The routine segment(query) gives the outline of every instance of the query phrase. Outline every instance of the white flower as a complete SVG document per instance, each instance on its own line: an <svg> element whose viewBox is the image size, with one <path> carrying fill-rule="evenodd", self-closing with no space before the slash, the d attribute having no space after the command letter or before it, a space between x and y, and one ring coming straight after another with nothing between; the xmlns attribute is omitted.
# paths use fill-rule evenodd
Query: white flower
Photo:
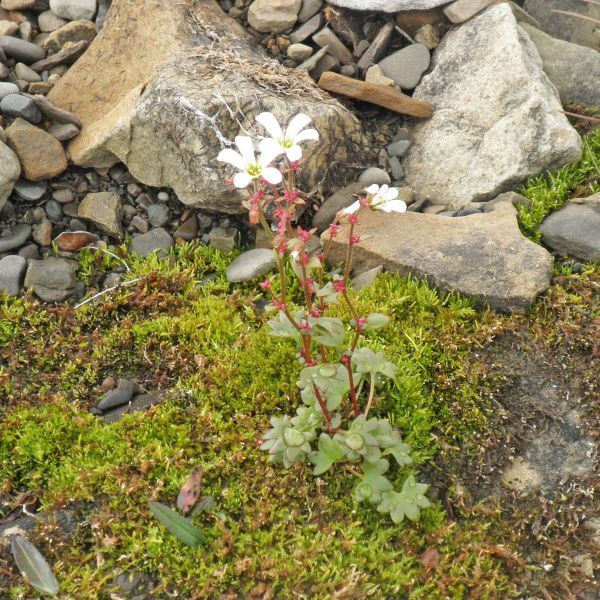
<svg viewBox="0 0 600 600"><path fill-rule="evenodd" d="M319 140L319 133L314 129L303 129L312 121L308 115L301 113L294 116L284 132L273 114L269 112L263 112L255 118L267 131L271 137L280 147L280 153L284 153L291 162L299 161L302 156L302 150L298 143L308 140Z"/></svg>
<svg viewBox="0 0 600 600"><path fill-rule="evenodd" d="M238 188L246 188L250 182L261 177L272 184L277 184L281 182L282 178L282 174L278 169L268 166L281 152L279 145L268 139L262 140L259 146L261 153L257 159L255 156L253 142L251 138L247 136L236 136L235 143L239 151L239 153L232 149L225 149L221 151L217 157L217 160L231 164L240 170L233 178L234 185Z"/></svg>
<svg viewBox="0 0 600 600"><path fill-rule="evenodd" d="M357 199L354 203L344 209L343 210L344 213L348 215L356 212L360 209L361 205L361 201Z"/></svg>
<svg viewBox="0 0 600 600"><path fill-rule="evenodd" d="M379 210L387 213L394 212L402 213L406 212L407 207L405 202L397 199L398 191L396 188L390 188L385 184L380 187L376 184L373 184L364 190L368 195L369 207L375 210Z"/></svg>

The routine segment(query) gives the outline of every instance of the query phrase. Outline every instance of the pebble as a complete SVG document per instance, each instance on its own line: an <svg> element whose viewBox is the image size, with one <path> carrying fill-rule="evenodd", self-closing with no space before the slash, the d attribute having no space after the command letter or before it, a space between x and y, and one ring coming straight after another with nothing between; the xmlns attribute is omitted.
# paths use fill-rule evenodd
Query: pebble
<svg viewBox="0 0 600 600"><path fill-rule="evenodd" d="M312 47L301 43L296 43L289 46L287 50L287 54L288 58L298 62L302 62L308 58L312 55L313 51Z"/></svg>
<svg viewBox="0 0 600 600"><path fill-rule="evenodd" d="M79 134L80 130L78 127L73 124L68 123L64 124L60 123L55 123L48 129L48 133L60 141L67 141Z"/></svg>
<svg viewBox="0 0 600 600"><path fill-rule="evenodd" d="M136 183L135 182L127 185L127 192L134 198L138 197L142 192L143 191L141 187Z"/></svg>
<svg viewBox="0 0 600 600"><path fill-rule="evenodd" d="M354 58L349 50L329 27L326 27L313 35L312 40L322 48L327 47L328 53L335 57L341 63L345 65L354 64Z"/></svg>
<svg viewBox="0 0 600 600"><path fill-rule="evenodd" d="M273 269L278 265L273 251L268 249L257 248L248 251L241 254L231 263L226 272L226 276L228 281L235 283L248 281Z"/></svg>
<svg viewBox="0 0 600 600"><path fill-rule="evenodd" d="M10 36L0 36L0 48L4 51L6 55L24 63L29 64L43 59L46 55L45 51L40 47L33 43Z"/></svg>
<svg viewBox="0 0 600 600"><path fill-rule="evenodd" d="M298 23L304 23L320 11L323 5L323 0L302 0L302 5L299 13L298 14Z"/></svg>
<svg viewBox="0 0 600 600"><path fill-rule="evenodd" d="M193 215L190 217L179 226L174 235L176 239L180 238L186 241L191 241L196 238L198 231L198 221L197 216Z"/></svg>
<svg viewBox="0 0 600 600"><path fill-rule="evenodd" d="M23 63L17 63L14 69L16 78L25 81L27 81L28 83L41 82L41 76Z"/></svg>
<svg viewBox="0 0 600 600"><path fill-rule="evenodd" d="M94 244L99 241L99 237L94 234L79 230L74 232L64 231L53 241L61 252L69 252L71 253L76 252L82 248Z"/></svg>
<svg viewBox="0 0 600 600"><path fill-rule="evenodd" d="M119 194L110 192L99 192L87 194L84 198L79 206L77 217L91 222L101 230L107 234L120 240L123 235L121 224L122 210L121 200Z"/></svg>
<svg viewBox="0 0 600 600"><path fill-rule="evenodd" d="M154 252L158 252L158 256L165 256L167 251L174 245L174 241L167 231L162 228L152 229L152 230L145 234L138 235L134 235L131 244L131 250L135 253L145 258Z"/></svg>
<svg viewBox="0 0 600 600"><path fill-rule="evenodd" d="M147 209L148 220L153 227L162 227L169 222L169 213L168 209L164 206L159 204L151 204Z"/></svg>
<svg viewBox="0 0 600 600"><path fill-rule="evenodd" d="M55 190L52 194L53 199L61 204L65 204L69 203L73 201L75 197L73 191L67 188L61 189Z"/></svg>
<svg viewBox="0 0 600 600"><path fill-rule="evenodd" d="M494 2L491 0L457 0L444 8L443 12L450 21L454 24L460 24L472 18L476 14Z"/></svg>
<svg viewBox="0 0 600 600"><path fill-rule="evenodd" d="M137 385L131 381L119 378L117 387L105 394L98 404L97 408L102 411L105 412L113 408L129 403L137 389Z"/></svg>
<svg viewBox="0 0 600 600"><path fill-rule="evenodd" d="M364 184L366 187L373 184L382 185L386 184L389 185L391 184L391 180L387 172L381 168L375 167L370 167L361 173L358 179L359 182Z"/></svg>
<svg viewBox="0 0 600 600"><path fill-rule="evenodd" d="M54 14L67 20L74 21L84 19L91 20L96 12L96 0L50 0L50 8Z"/></svg>
<svg viewBox="0 0 600 600"><path fill-rule="evenodd" d="M410 140L400 140L387 145L387 151L389 156L402 157L404 156L410 146Z"/></svg>
<svg viewBox="0 0 600 600"><path fill-rule="evenodd" d="M32 288L35 294L43 300L47 302L61 302L67 299L73 295L76 289L77 280L75 275L78 267L78 265L75 261L56 257L49 257L43 260L30 262L25 279L25 288Z"/></svg>
<svg viewBox="0 0 600 600"><path fill-rule="evenodd" d="M62 205L55 200L51 199L46 203L45 207L46 213L50 221L58 225L62 223L63 215L63 210Z"/></svg>
<svg viewBox="0 0 600 600"><path fill-rule="evenodd" d="M15 184L14 191L20 199L30 202L34 202L40 200L47 191L47 186L46 182L31 182L20 178Z"/></svg>
<svg viewBox="0 0 600 600"><path fill-rule="evenodd" d="M301 0L254 0L248 9L247 18L249 23L252 28L259 32L280 33L290 28L296 23L301 4Z"/></svg>
<svg viewBox="0 0 600 600"><path fill-rule="evenodd" d="M15 34L18 30L18 25L13 22L5 20L0 20L0 36L9 36Z"/></svg>
<svg viewBox="0 0 600 600"><path fill-rule="evenodd" d="M237 234L237 229L233 228L228 228L216 227L211 230L208 236L209 240L209 245L223 252L230 252L235 246L235 242Z"/></svg>
<svg viewBox="0 0 600 600"><path fill-rule="evenodd" d="M7 236L0 237L0 253L7 252L23 246L30 236L32 229L30 225L21 223L14 226Z"/></svg>
<svg viewBox="0 0 600 600"><path fill-rule="evenodd" d="M389 159L388 163L392 176L394 180L400 180L404 178L404 170L402 166L398 157L397 156L393 156Z"/></svg>
<svg viewBox="0 0 600 600"><path fill-rule="evenodd" d="M39 124L42 120L42 113L31 99L19 94L11 94L4 96L0 102L0 112L7 117L20 117L34 124Z"/></svg>
<svg viewBox="0 0 600 600"><path fill-rule="evenodd" d="M72 218L69 223L69 229L74 232L87 232L87 224L81 220L77 218Z"/></svg>
<svg viewBox="0 0 600 600"><path fill-rule="evenodd" d="M168 202L170 198L168 193L163 191L162 191L158 193L157 197L158 201L163 202Z"/></svg>
<svg viewBox="0 0 600 600"><path fill-rule="evenodd" d="M312 17L305 23L290 35L290 41L293 43L297 43L302 42L318 31L321 27L324 21L324 17L322 13L318 13Z"/></svg>
<svg viewBox="0 0 600 600"><path fill-rule="evenodd" d="M131 225L134 229L143 234L147 233L149 229L149 225L147 220L136 214L136 215L132 217L131 221Z"/></svg>
<svg viewBox="0 0 600 600"><path fill-rule="evenodd" d="M52 224L49 219L43 219L41 222L33 227L33 232L32 237L36 243L43 247L51 245L52 239Z"/></svg>
<svg viewBox="0 0 600 600"><path fill-rule="evenodd" d="M422 44L412 44L393 53L378 63L385 76L391 78L402 89L412 89L416 87L422 76L429 66L430 62L430 53L428 48Z"/></svg>
<svg viewBox="0 0 600 600"><path fill-rule="evenodd" d="M11 82L0 82L0 100L6 96L13 94L19 94L19 89L17 85Z"/></svg>
<svg viewBox="0 0 600 600"><path fill-rule="evenodd" d="M68 22L56 15L50 10L48 10L43 12L38 15L38 24L40 31L45 32L51 32L57 30Z"/></svg>
<svg viewBox="0 0 600 600"><path fill-rule="evenodd" d="M18 255L22 257L26 260L41 260L41 256L37 244L31 243L24 246L19 250Z"/></svg>
<svg viewBox="0 0 600 600"><path fill-rule="evenodd" d="M20 292L27 267L27 261L22 256L14 255L10 255L0 259L0 292L4 292L11 296L17 296Z"/></svg>

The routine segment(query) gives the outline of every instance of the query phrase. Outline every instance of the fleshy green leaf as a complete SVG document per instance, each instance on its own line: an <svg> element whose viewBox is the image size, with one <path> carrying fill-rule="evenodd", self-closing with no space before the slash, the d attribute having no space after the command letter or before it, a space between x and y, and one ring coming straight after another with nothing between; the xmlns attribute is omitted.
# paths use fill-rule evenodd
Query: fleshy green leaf
<svg viewBox="0 0 600 600"><path fill-rule="evenodd" d="M197 547L203 542L204 538L202 532L186 519L173 510L161 503L157 502L150 502L149 506L152 513L167 529L181 541L187 545L193 547Z"/></svg>
<svg viewBox="0 0 600 600"><path fill-rule="evenodd" d="M345 449L342 445L325 433L322 433L319 438L318 445L318 451L313 452L310 456L311 462L315 465L314 474L319 475L325 472L335 463L343 459L346 453Z"/></svg>
<svg viewBox="0 0 600 600"><path fill-rule="evenodd" d="M385 326L389 323L390 319L388 316L380 313L371 313L366 317L367 325L366 329L373 329L371 330L379 329Z"/></svg>
<svg viewBox="0 0 600 600"><path fill-rule="evenodd" d="M32 586L40 593L55 596L59 590L59 584L50 567L38 549L28 540L22 536L14 535L11 540L11 549L17 565L21 573Z"/></svg>
<svg viewBox="0 0 600 600"><path fill-rule="evenodd" d="M396 460L400 466L404 466L413 462L410 454L410 449L409 445L401 442L395 445L388 448L383 452L383 455L392 455Z"/></svg>
<svg viewBox="0 0 600 600"><path fill-rule="evenodd" d="M369 461L365 460L363 464L363 475L360 482L355 489L355 497L359 500L368 499L373 502L377 502L382 499L382 494L392 489L392 485L388 479L383 474L389 469L389 461L380 458L374 461Z"/></svg>
<svg viewBox="0 0 600 600"><path fill-rule="evenodd" d="M285 314L281 310L276 317L268 321L268 324L271 329L270 335L275 337L290 338L295 340L299 346L302 342L302 337L299 332Z"/></svg>
<svg viewBox="0 0 600 600"><path fill-rule="evenodd" d="M420 509L429 507L431 504L424 494L425 494L429 486L425 484L420 484L416 482L413 476L409 476L405 481L401 492L390 491L383 493L381 502L377 510L382 513L389 512L393 522L396 524L402 522L405 516L412 521L418 521L420 514Z"/></svg>

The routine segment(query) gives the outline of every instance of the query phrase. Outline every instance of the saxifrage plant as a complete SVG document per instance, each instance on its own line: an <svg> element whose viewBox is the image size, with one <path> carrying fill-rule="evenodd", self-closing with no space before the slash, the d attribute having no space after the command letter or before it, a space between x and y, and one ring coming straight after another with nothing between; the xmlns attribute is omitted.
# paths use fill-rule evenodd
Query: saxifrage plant
<svg viewBox="0 0 600 600"><path fill-rule="evenodd" d="M297 208L305 203L295 185L296 175L301 167L302 142L319 139L318 131L308 127L312 119L303 113L294 116L284 131L272 113L263 112L256 119L270 135L257 142L259 154L255 154L255 142L250 136L237 136L234 141L238 151L228 147L219 153L218 160L231 164L238 170L231 181L236 188L249 190L249 200L243 204L249 211L250 224L262 226L271 242L278 266L278 285L268 278L260 285L273 300L269 308L278 314L268 322L274 336L291 339L297 345L300 368L298 385L302 402L294 416L271 417L271 428L261 440L261 448L269 453L271 461L281 462L288 468L295 462L311 462L314 466L314 475L322 475L335 464L354 463L361 466L354 492L355 499L375 503L380 512L389 513L395 524L406 518L419 519L420 509L430 505L425 495L428 486L415 481L413 476L407 477L399 492L385 475L390 469L390 456L401 466L411 463L410 448L387 419L370 415L376 391L386 380L396 378L397 367L381 352L375 352L367 346L363 333L386 326L390 318L381 313L359 314L348 292L354 246L361 241L355 230L361 211L368 209L389 212L406 212L406 204L397 198L398 190L386 186L372 185L365 189L365 196L340 212L329 228L329 239L322 251L311 255L306 247L314 231L292 226ZM339 233L342 222L348 222L348 246L343 274L327 277L325 261L333 240ZM286 277L286 261L290 261L303 292L304 307L297 311L290 302ZM342 300L347 306L352 317L346 325L339 317L328 315L328 307ZM269 218L274 222L273 230L269 225Z"/></svg>

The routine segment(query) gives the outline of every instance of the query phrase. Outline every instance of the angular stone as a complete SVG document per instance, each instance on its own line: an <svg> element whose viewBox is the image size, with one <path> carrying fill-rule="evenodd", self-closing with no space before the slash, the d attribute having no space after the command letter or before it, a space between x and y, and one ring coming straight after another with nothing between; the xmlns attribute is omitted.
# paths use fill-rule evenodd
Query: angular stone
<svg viewBox="0 0 600 600"><path fill-rule="evenodd" d="M312 55L313 51L312 47L299 43L289 45L286 53L287 53L288 58L300 62L304 61Z"/></svg>
<svg viewBox="0 0 600 600"><path fill-rule="evenodd" d="M24 63L29 64L44 58L46 54L44 50L38 46L30 42L9 36L0 36L0 49L4 51L6 55Z"/></svg>
<svg viewBox="0 0 600 600"><path fill-rule="evenodd" d="M214 227L209 234L209 245L223 252L230 252L235 246L235 242L238 232L235 228Z"/></svg>
<svg viewBox="0 0 600 600"><path fill-rule="evenodd" d="M556 39L525 23L521 23L521 27L525 30L535 45L542 59L544 71L557 88L563 103L573 102L585 104L592 106L600 106L600 52L587 47Z"/></svg>
<svg viewBox="0 0 600 600"><path fill-rule="evenodd" d="M338 212L349 206L355 201L366 186L366 184L358 182L349 185L342 188L327 198L313 217L313 227L317 228L318 233L322 233L333 223Z"/></svg>
<svg viewBox="0 0 600 600"><path fill-rule="evenodd" d="M65 171L68 165L64 150L60 142L46 132L17 117L6 131L7 141L18 157L20 161L24 177L32 182L56 176Z"/></svg>
<svg viewBox="0 0 600 600"><path fill-rule="evenodd" d="M539 55L533 44L518 25L510 8L505 3L489 7L469 21L449 32L436 50L433 68L416 89L414 98L429 102L434 106L433 117L428 121L416 124L411 129L411 146L404 161L407 182L420 194L458 210L470 202L490 199L547 169L554 169L581 157L581 139L565 117L555 88L544 73Z"/></svg>
<svg viewBox="0 0 600 600"><path fill-rule="evenodd" d="M468 20L494 2L496 0L457 0L444 8L444 13L451 22L455 24L459 24Z"/></svg>
<svg viewBox="0 0 600 600"><path fill-rule="evenodd" d="M596 49L600 50L600 38L597 32L600 27L597 21L600 21L600 5L586 2L573 2L573 0L525 0L523 7L526 12L537 20L541 29L550 35L557 38ZM579 14L583 18L552 12L558 10Z"/></svg>
<svg viewBox="0 0 600 600"><path fill-rule="evenodd" d="M324 21L324 15L321 13L315 15L290 35L290 41L293 43L298 43L302 42L311 36L320 29Z"/></svg>
<svg viewBox="0 0 600 600"><path fill-rule="evenodd" d="M87 221L91 222L101 230L109 235L118 239L122 238L123 234L121 226L122 210L120 197L118 193L110 192L100 192L96 193L91 193L86 195L79 206L78 213L78 217Z"/></svg>
<svg viewBox="0 0 600 600"><path fill-rule="evenodd" d="M442 290L459 292L483 302L498 310L510 312L525 312L536 297L550 284L553 260L549 253L540 246L526 239L520 232L515 209L506 202L493 212L452 219L436 215L408 212L404 214L386 214L369 211L362 216L355 232L361 236L361 243L354 248L354 269L360 272L382 264L387 272L413 275L425 279ZM334 240L329 258L332 263L342 260L346 252L347 224ZM322 237L325 241L329 234L325 232Z"/></svg>
<svg viewBox="0 0 600 600"><path fill-rule="evenodd" d="M322 48L327 47L328 52L340 61L340 63L347 65L353 64L355 61L353 56L350 51L329 27L326 27L314 34L312 38L314 42Z"/></svg>
<svg viewBox="0 0 600 600"><path fill-rule="evenodd" d="M16 255L10 255L0 259L0 294L5 293L11 296L17 296L22 288L23 281L27 267L27 262L23 257Z"/></svg>
<svg viewBox="0 0 600 600"><path fill-rule="evenodd" d="M482 203L471 203L473 206L478 204L482 205L483 212L489 212L495 210L498 206L500 204L508 202L512 204L516 209L520 206L527 208L531 208L531 200L515 192L506 192L501 194L492 200Z"/></svg>
<svg viewBox="0 0 600 600"><path fill-rule="evenodd" d="M134 235L131 244L131 250L144 258L156 251L160 257L166 255L166 251L170 249L174 244L173 238L162 228L152 230L145 234L139 235Z"/></svg>
<svg viewBox="0 0 600 600"><path fill-rule="evenodd" d="M298 15L298 22L302 23L306 22L318 12L320 11L323 5L323 0L302 0L302 6Z"/></svg>
<svg viewBox="0 0 600 600"><path fill-rule="evenodd" d="M323 73L330 71L335 71L339 70L340 63L338 59L327 52L324 56L319 59L315 67L310 70L310 75L313 79L318 80Z"/></svg>
<svg viewBox="0 0 600 600"><path fill-rule="evenodd" d="M432 114L432 107L429 103L409 97L398 90L383 85L364 82L326 71L320 78L318 82L319 87L333 93L364 101L384 107L399 113L422 118L429 118Z"/></svg>
<svg viewBox="0 0 600 600"><path fill-rule="evenodd" d="M393 79L386 77L381 69L378 65L373 65L368 69L366 73L365 80L368 83L378 84L390 87L395 87L395 83Z"/></svg>
<svg viewBox="0 0 600 600"><path fill-rule="evenodd" d="M7 117L19 117L35 124L41 123L42 118L42 114L31 99L19 94L10 94L0 99L0 112Z"/></svg>
<svg viewBox="0 0 600 600"><path fill-rule="evenodd" d="M146 210L150 224L154 227L162 227L166 225L169 221L169 212L166 206L159 204L153 204L148 206Z"/></svg>
<svg viewBox="0 0 600 600"><path fill-rule="evenodd" d="M40 223L33 226L32 236L35 242L40 246L45 247L50 246L52 239L52 222L48 219L43 219Z"/></svg>
<svg viewBox="0 0 600 600"><path fill-rule="evenodd" d="M2 209L11 193L15 183L20 176L21 170L19 160L12 150L0 141L0 210Z"/></svg>
<svg viewBox="0 0 600 600"><path fill-rule="evenodd" d="M53 84L46 82L40 81L42 82L34 82L30 83L27 90L28 94L33 95L45 95L49 93L53 86Z"/></svg>
<svg viewBox="0 0 600 600"><path fill-rule="evenodd" d="M0 20L0 36L10 36L15 34L18 30L18 25L13 22L4 20Z"/></svg>
<svg viewBox="0 0 600 600"><path fill-rule="evenodd" d="M250 133L264 133L254 119L256 113L265 110L272 112L283 124L298 112L308 113L320 135L319 144L308 142L300 183L302 188L311 189L325 176L334 177L329 167L332 160L345 160L365 150L359 124L353 115L328 95L319 91L304 73L293 73L267 58L235 20L226 18L213 0L194 3L193 18L218 32L218 42L190 32L189 10L180 3L159 3L154 0L114 0L103 28L82 57L58 82L48 96L53 103L76 114L84 124L82 131L69 145L71 160L79 166L109 167L123 160L133 175L143 183L157 187L173 188L181 202L215 211L236 213L243 212L241 202L245 196L228 188L224 179L231 174L230 168L217 164L216 157L222 145L240 132L240 124L234 114L222 109L224 102L231 106L239 102L247 106L242 127ZM280 79L295 94L286 95L257 84L257 68ZM231 69L227 63L233 50L237 53L237 68ZM261 98L261 107L254 102L257 95ZM206 60L208 48L213 59Z"/></svg>
<svg viewBox="0 0 600 600"><path fill-rule="evenodd" d="M374 65L386 52L394 30L394 26L393 22L386 22L381 28L373 41L366 51L362 55L357 64L358 71L361 76L364 76L368 69Z"/></svg>
<svg viewBox="0 0 600 600"><path fill-rule="evenodd" d="M97 29L95 24L88 20L80 20L70 22L58 29L54 31L41 43L41 47L51 54L55 53L62 49L68 43L75 43L83 41L89 43L97 36Z"/></svg>
<svg viewBox="0 0 600 600"><path fill-rule="evenodd" d="M236 283L249 281L276 268L277 264L273 250L257 248L248 251L241 254L231 263L226 272L227 281Z"/></svg>
<svg viewBox="0 0 600 600"><path fill-rule="evenodd" d="M276 33L284 31L290 28L296 23L299 11L301 7L301 0L254 0L248 10L248 22L256 31Z"/></svg>
<svg viewBox="0 0 600 600"><path fill-rule="evenodd" d="M32 289L35 294L43 300L47 302L61 302L69 298L74 294L77 281L76 274L78 267L78 263L72 260L54 257L50 257L43 260L30 262L25 279L24 286L28 289Z"/></svg>
<svg viewBox="0 0 600 600"><path fill-rule="evenodd" d="M22 223L15 226L8 234L0 238L0 253L7 252L19 248L24 245L29 238L31 234L32 229L30 225Z"/></svg>
<svg viewBox="0 0 600 600"><path fill-rule="evenodd" d="M427 10L448 3L448 0L327 0L332 5L353 10L368 11L380 11L392 13L409 10Z"/></svg>
<svg viewBox="0 0 600 600"><path fill-rule="evenodd" d="M419 82L423 74L429 66L430 62L430 53L427 47L422 44L413 44L403 48L387 57L378 64L385 76L391 78L401 89L413 89Z"/></svg>
<svg viewBox="0 0 600 600"><path fill-rule="evenodd" d="M130 404L125 405L115 408L103 416L104 421L110 423L118 421L123 415L139 411L145 410L161 402L161 398L154 394L136 394L133 398ZM134 597L139 597L139 593L138 595Z"/></svg>
<svg viewBox="0 0 600 600"><path fill-rule="evenodd" d="M55 15L71 21L86 19L91 20L96 12L96 0L50 0L50 8Z"/></svg>
<svg viewBox="0 0 600 600"><path fill-rule="evenodd" d="M539 229L542 234L542 242L559 253L572 256L584 261L593 261L600 262L600 202L597 206L578 204L573 204L569 202L561 209L553 213L544 220Z"/></svg>
<svg viewBox="0 0 600 600"><path fill-rule="evenodd" d="M76 125L66 123L68 124L54 124L48 129L48 133L60 141L66 141L70 140L79 134L80 130Z"/></svg>
<svg viewBox="0 0 600 600"><path fill-rule="evenodd" d="M41 81L41 76L26 65L22 63L17 63L15 66L15 75L19 80L26 81L30 83L39 82Z"/></svg>
<svg viewBox="0 0 600 600"><path fill-rule="evenodd" d="M196 216L192 215L178 227L174 234L175 238L180 238L186 241L191 241L197 237L198 229L198 220Z"/></svg>
<svg viewBox="0 0 600 600"><path fill-rule="evenodd" d="M436 27L443 25L448 24L448 20L444 14L441 6L425 10L414 10L402 11L396 15L396 23L404 30L414 36L420 28L425 25L432 25Z"/></svg>

